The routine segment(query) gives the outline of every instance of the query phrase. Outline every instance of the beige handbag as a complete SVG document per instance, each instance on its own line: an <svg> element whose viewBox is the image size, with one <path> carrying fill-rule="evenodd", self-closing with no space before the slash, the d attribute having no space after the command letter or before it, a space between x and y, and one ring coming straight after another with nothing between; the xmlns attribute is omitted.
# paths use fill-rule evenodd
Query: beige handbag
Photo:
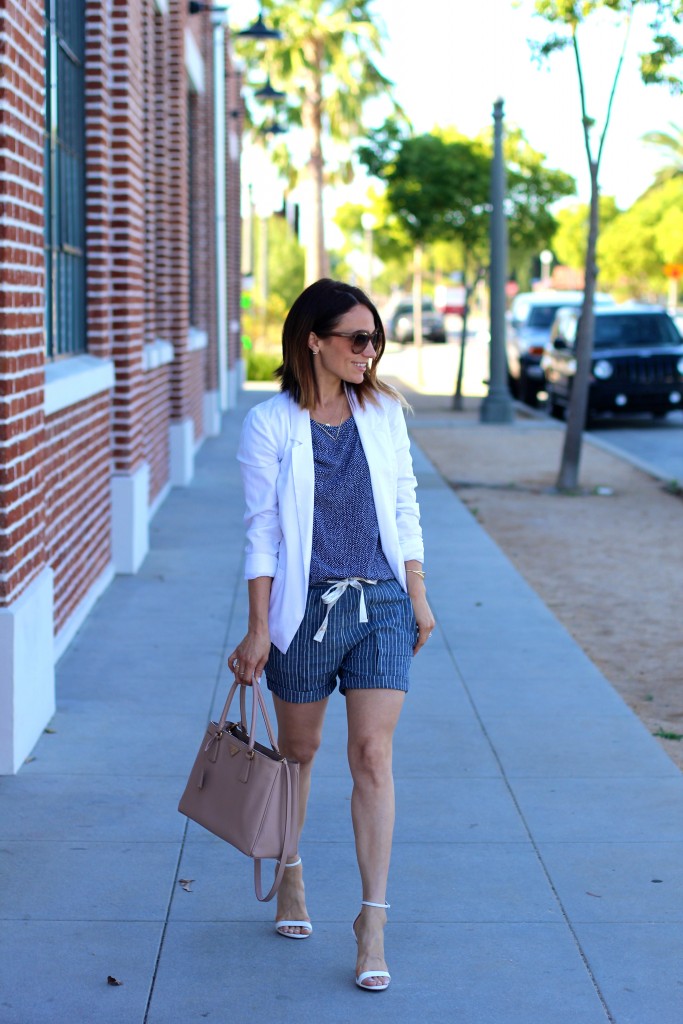
<svg viewBox="0 0 683 1024"><path fill-rule="evenodd" d="M287 859L296 853L298 841L299 764L281 757L274 737L260 685L253 679L251 725L247 732L245 686L235 682L231 688L218 723L210 721L178 808L180 812L254 859L254 876L256 896L261 902L269 901L277 891L283 876ZM272 887L266 896L261 895L261 859L279 860ZM261 709L270 742L270 748L255 741L257 706ZM240 721L226 721L237 686L240 685Z"/></svg>

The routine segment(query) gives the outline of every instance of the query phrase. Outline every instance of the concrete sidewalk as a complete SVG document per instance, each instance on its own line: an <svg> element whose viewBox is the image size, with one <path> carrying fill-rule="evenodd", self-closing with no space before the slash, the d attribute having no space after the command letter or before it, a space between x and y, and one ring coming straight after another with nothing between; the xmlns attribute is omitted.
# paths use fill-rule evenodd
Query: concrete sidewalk
<svg viewBox="0 0 683 1024"><path fill-rule="evenodd" d="M683 1000L683 776L417 449L414 454L426 541L429 593L439 626L414 666L411 692L396 738L397 825L391 877L387 956L393 983L386 994L360 993L352 983L356 949L349 929L361 899L350 823L343 698L331 699L302 850L314 935L307 942L284 941L271 928L275 904L259 905L253 896L251 862L179 816L176 806L209 716L217 714L229 681L224 657L246 628L241 485L234 455L241 418L253 395L243 397L244 409L226 418L223 435L202 446L192 486L173 491L152 522L152 551L136 577L116 578L58 665L58 714L17 778L0 778L0 1024L200 1024L205 1021L346 1024L357 1017L370 1022L455 1021L483 1024L680 1024Z"/></svg>

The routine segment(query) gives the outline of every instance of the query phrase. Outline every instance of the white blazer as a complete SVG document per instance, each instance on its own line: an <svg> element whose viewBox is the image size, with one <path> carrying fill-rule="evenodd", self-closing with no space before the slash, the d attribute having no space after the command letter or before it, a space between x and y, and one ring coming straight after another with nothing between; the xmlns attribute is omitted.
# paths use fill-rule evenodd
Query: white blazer
<svg viewBox="0 0 683 1024"><path fill-rule="evenodd" d="M314 466L309 412L300 408L286 393L281 393L249 410L244 422L238 453L245 493L247 533L245 579L272 576L269 615L270 640L285 653L303 619L307 597L313 534ZM382 549L396 578L406 590L405 560L423 560L424 554L408 435L402 408L397 400L379 394L379 405L368 402L363 410L351 389L348 398L368 463Z"/></svg>

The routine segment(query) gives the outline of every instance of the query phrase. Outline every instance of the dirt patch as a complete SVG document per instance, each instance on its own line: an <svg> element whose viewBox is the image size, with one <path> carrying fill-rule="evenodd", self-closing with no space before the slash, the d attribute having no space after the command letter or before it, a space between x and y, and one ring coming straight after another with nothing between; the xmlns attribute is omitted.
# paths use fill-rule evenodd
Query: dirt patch
<svg viewBox="0 0 683 1024"><path fill-rule="evenodd" d="M623 460L584 442L581 477L582 495L570 497L552 493L558 470L564 431L551 421L519 418L512 426L480 426L476 412L449 413L448 399L411 395L417 414L411 425L411 434L475 516L652 733L683 735L683 690L682 611L678 598L683 577L683 499ZM683 740L659 738L672 760L683 768Z"/></svg>

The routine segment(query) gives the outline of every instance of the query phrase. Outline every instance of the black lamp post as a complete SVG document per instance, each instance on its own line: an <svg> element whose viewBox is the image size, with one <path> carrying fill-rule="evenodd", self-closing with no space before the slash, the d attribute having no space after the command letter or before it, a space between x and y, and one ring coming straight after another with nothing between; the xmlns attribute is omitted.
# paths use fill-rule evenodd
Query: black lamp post
<svg viewBox="0 0 683 1024"><path fill-rule="evenodd" d="M282 39L282 33L278 30L269 28L264 22L262 12L260 12L258 17L252 25L241 31L235 34L241 37L252 38L259 40ZM189 0L188 9L190 15L205 12L210 12L213 14L225 15L228 10L228 6L203 2L200 0Z"/></svg>
<svg viewBox="0 0 683 1024"><path fill-rule="evenodd" d="M279 30L268 28L264 22L262 12L260 12L258 17L252 25L236 34L240 37L246 37L261 40L277 40L282 39L282 34Z"/></svg>
<svg viewBox="0 0 683 1024"><path fill-rule="evenodd" d="M494 152L492 166L491 197L490 258L490 363L489 390L480 407L480 421L486 423L508 423L514 420L514 406L508 389L505 330L505 290L507 255L507 234L504 207L505 185L505 171L502 142L503 134L503 99L498 99L494 104Z"/></svg>
<svg viewBox="0 0 683 1024"><path fill-rule="evenodd" d="M255 98L263 102L270 101L279 101L285 98L286 94L284 92L276 90L272 85L270 80L270 76L268 76L266 83L263 87L254 93L254 98Z"/></svg>

